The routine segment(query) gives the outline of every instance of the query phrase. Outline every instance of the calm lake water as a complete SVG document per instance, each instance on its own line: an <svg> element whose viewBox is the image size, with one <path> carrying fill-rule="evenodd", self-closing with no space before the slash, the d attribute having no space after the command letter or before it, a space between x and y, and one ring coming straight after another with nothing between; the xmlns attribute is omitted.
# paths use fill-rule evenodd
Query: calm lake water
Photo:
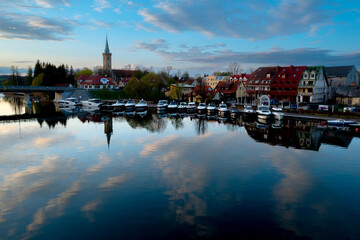
<svg viewBox="0 0 360 240"><path fill-rule="evenodd" d="M145 116L113 116L96 113L57 111L53 105L28 107L23 105L20 99L5 99L0 97L0 115L37 114L24 119L0 120L0 239L360 239L360 139L336 130L332 131L318 127L313 123L284 120L282 128L246 122L241 118L233 122L201 119L195 116L174 117L149 113Z"/></svg>

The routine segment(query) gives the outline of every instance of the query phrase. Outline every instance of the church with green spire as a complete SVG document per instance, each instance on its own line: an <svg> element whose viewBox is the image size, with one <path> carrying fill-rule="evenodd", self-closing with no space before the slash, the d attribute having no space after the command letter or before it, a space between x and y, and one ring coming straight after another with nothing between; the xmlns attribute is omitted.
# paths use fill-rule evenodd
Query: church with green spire
<svg viewBox="0 0 360 240"><path fill-rule="evenodd" d="M106 35L105 51L104 49L103 58L103 68L104 72L108 77L112 77L112 64L111 55L112 55L109 49L108 39Z"/></svg>

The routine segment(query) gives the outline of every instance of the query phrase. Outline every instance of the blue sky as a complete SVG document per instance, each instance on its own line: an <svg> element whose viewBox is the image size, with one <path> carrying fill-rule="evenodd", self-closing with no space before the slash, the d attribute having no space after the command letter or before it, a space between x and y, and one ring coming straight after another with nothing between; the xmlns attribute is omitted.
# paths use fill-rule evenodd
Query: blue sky
<svg viewBox="0 0 360 240"><path fill-rule="evenodd" d="M71 65L75 68L102 66L102 54L107 33L114 69L119 69L129 64L134 66L151 67L157 70L167 66L173 66L173 73L179 69L183 72L188 71L193 74L211 73L215 71L225 71L230 62L240 63L244 71L261 66L282 65L354 65L360 69L360 0L240 0L236 1L224 0L175 0L171 1L153 0L148 1L100 0L8 0L0 2L0 73L4 73L12 65L24 68L34 65L37 59L58 65L63 64Z"/></svg>

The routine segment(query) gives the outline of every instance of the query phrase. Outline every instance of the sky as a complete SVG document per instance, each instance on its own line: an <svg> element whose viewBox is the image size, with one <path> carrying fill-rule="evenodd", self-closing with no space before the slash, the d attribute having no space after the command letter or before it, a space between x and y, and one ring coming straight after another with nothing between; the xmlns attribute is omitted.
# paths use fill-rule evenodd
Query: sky
<svg viewBox="0 0 360 240"><path fill-rule="evenodd" d="M192 74L210 74L216 71L226 71L229 64L235 62L241 65L242 71L247 72L260 66L317 65L333 66L342 65L353 65L360 70L360 0L195 0L174 0L170 1L156 0L132 1L114 0L0 0L0 74L9 73L10 66L16 66L25 72L29 66L33 67L37 60L57 65L64 64L78 68L101 66L107 35L112 58L112 69L120 69L127 65L144 67L159 70L167 66L172 66L172 73L188 71Z"/></svg>

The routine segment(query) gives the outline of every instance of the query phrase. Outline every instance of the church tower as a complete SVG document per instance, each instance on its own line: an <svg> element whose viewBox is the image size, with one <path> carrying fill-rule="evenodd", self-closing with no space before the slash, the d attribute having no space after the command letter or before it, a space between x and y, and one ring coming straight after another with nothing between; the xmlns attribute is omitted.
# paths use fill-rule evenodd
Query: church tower
<svg viewBox="0 0 360 240"><path fill-rule="evenodd" d="M106 35L106 40L105 49L103 55L103 69L106 75L108 75L110 78L112 71L111 54L109 49L107 36Z"/></svg>

